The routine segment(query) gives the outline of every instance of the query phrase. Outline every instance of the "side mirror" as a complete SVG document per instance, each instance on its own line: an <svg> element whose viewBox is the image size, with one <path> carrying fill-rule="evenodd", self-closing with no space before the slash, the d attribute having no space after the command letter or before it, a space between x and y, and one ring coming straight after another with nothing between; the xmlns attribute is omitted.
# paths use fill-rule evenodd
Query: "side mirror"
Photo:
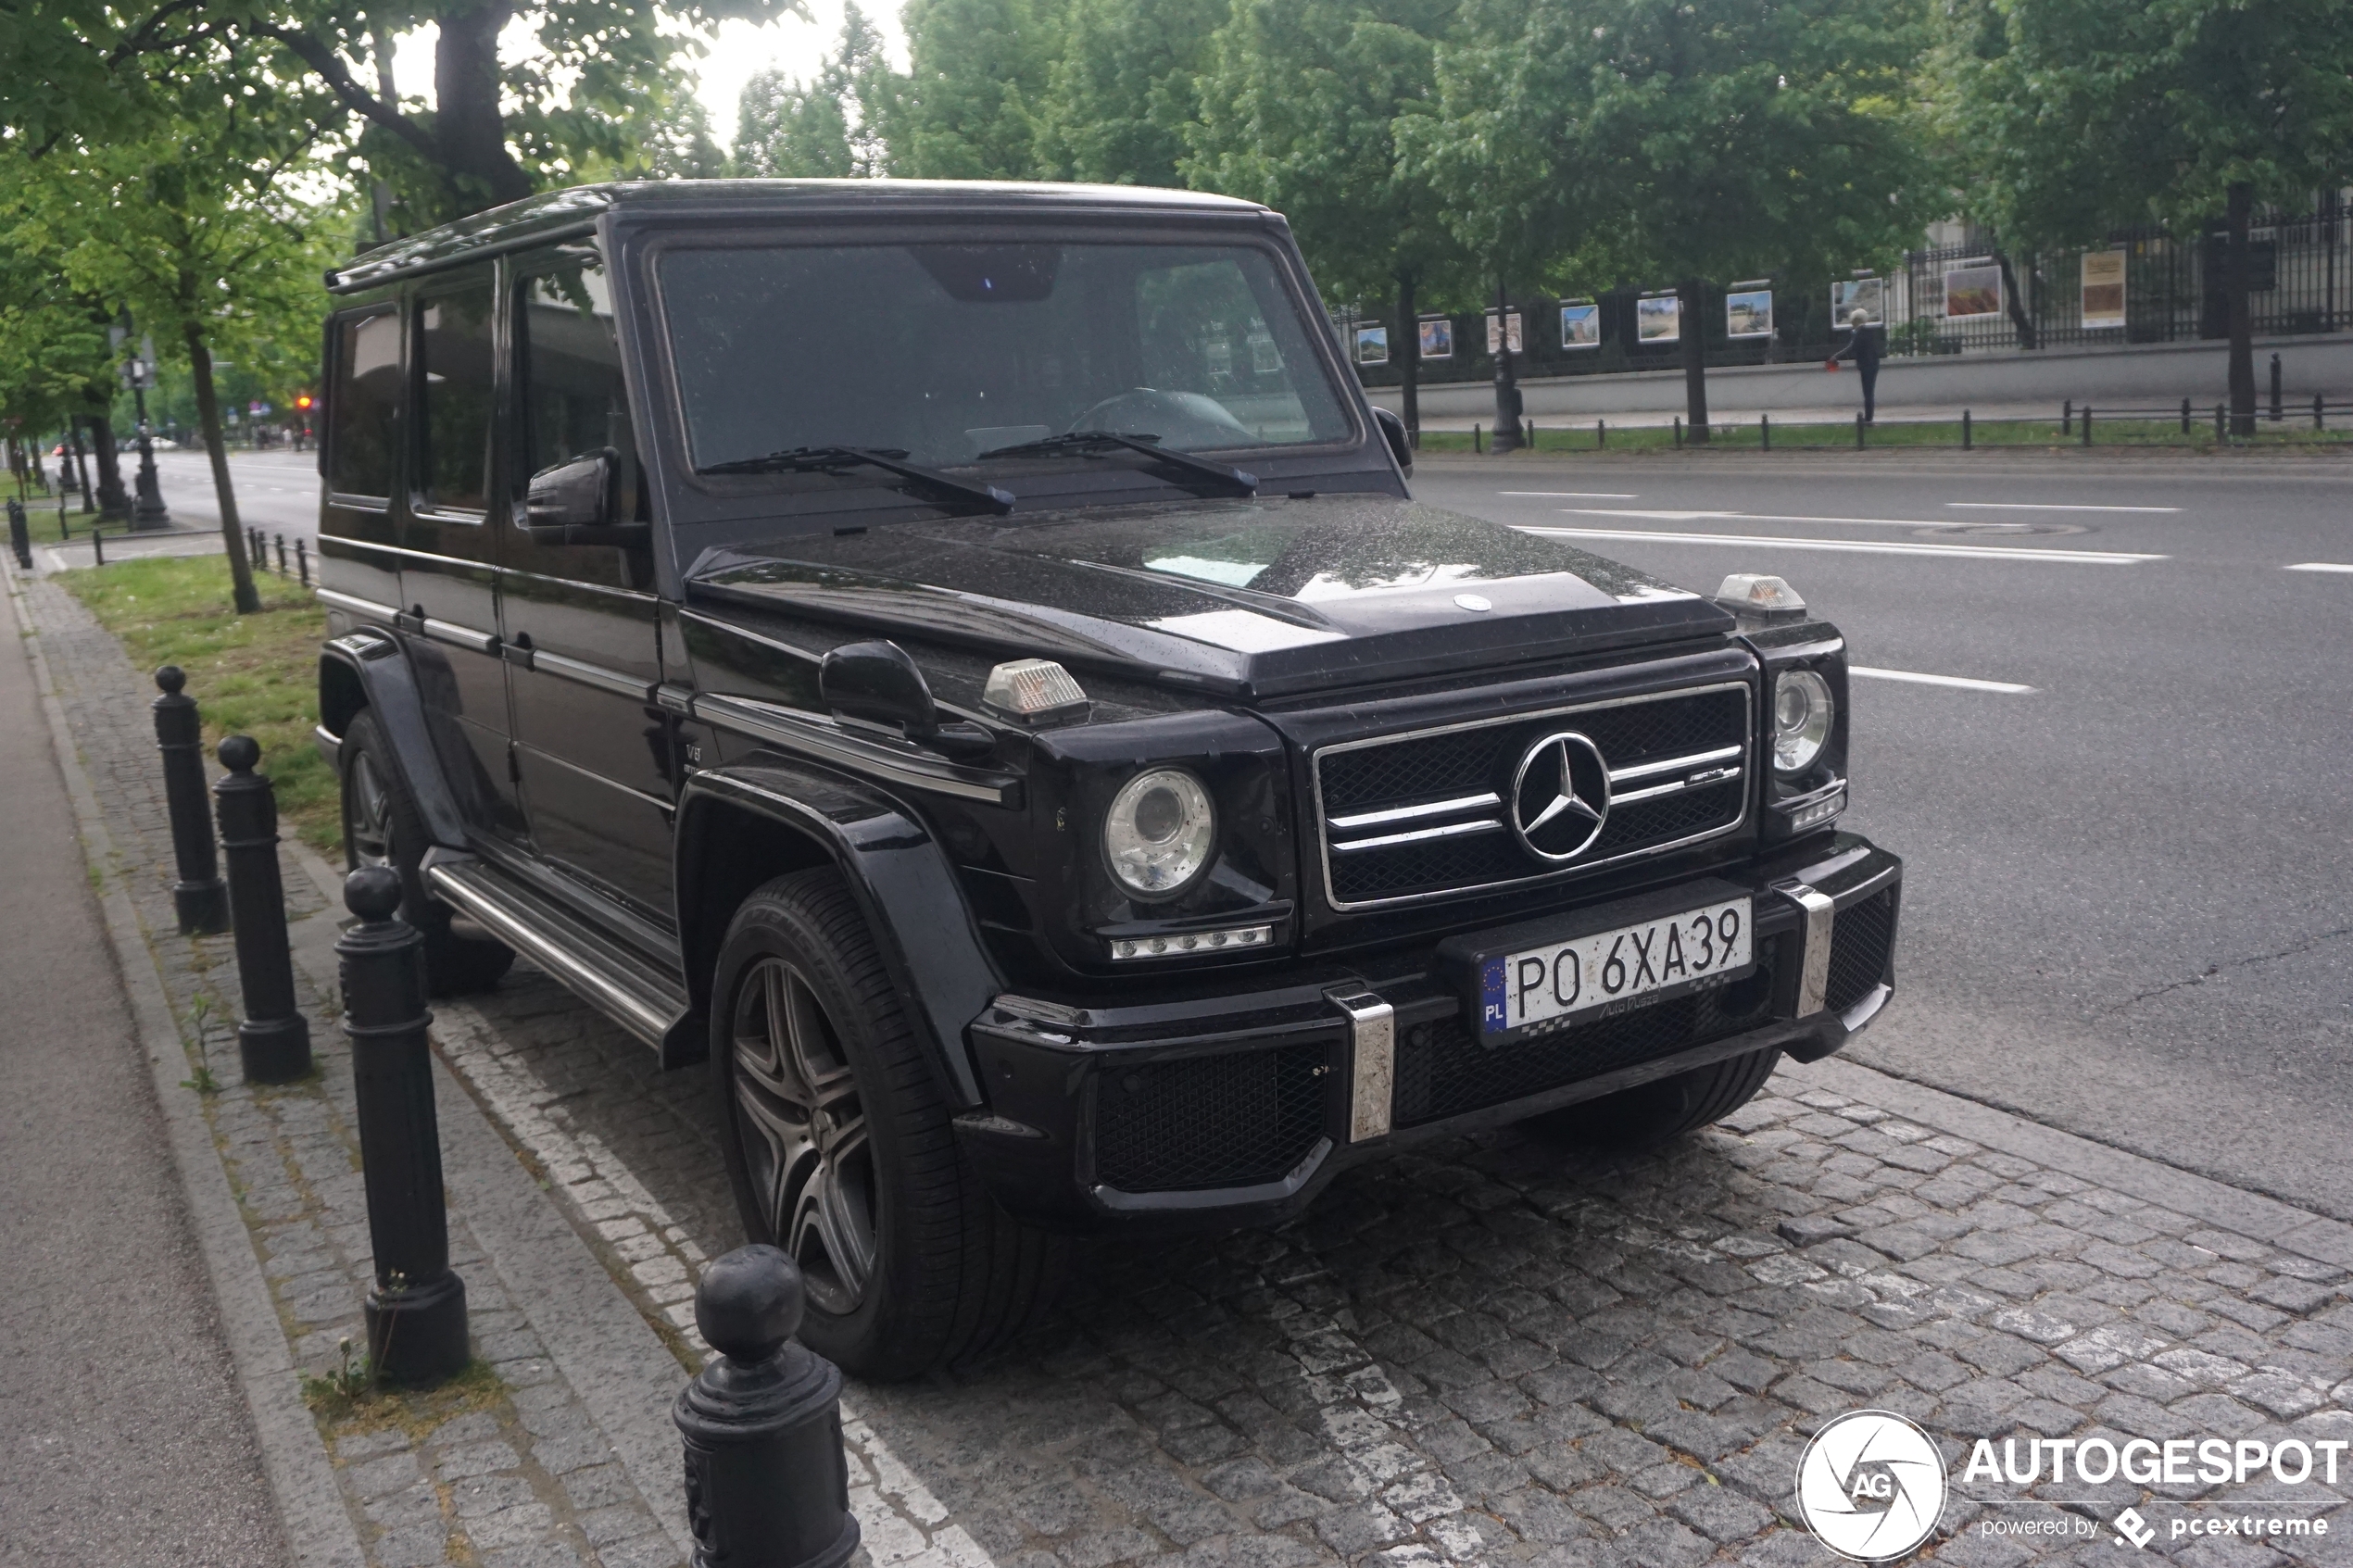
<svg viewBox="0 0 2353 1568"><path fill-rule="evenodd" d="M900 730L908 740L956 757L977 758L994 750L995 737L980 726L960 722L942 727L927 683L909 655L888 640L845 645L829 651L820 663L819 676L820 696L827 709L839 716Z"/></svg>
<svg viewBox="0 0 2353 1568"><path fill-rule="evenodd" d="M609 448L533 474L528 483L523 526L532 538L542 543L642 546L650 537L649 524L616 521L619 466L616 453Z"/></svg>
<svg viewBox="0 0 2353 1568"><path fill-rule="evenodd" d="M901 730L910 740L923 741L939 729L934 701L924 676L910 657L892 642L876 641L841 646L824 655L819 672L821 700L837 715Z"/></svg>
<svg viewBox="0 0 2353 1568"><path fill-rule="evenodd" d="M1374 407L1374 415L1393 456L1403 473L1410 477L1414 468L1414 452L1410 435L1400 415L1383 408Z"/></svg>

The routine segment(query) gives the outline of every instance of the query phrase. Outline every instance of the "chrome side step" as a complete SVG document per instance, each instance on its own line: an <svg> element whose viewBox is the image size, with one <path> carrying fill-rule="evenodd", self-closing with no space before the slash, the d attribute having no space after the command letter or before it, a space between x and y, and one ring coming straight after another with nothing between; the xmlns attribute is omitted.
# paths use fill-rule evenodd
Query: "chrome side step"
<svg viewBox="0 0 2353 1568"><path fill-rule="evenodd" d="M432 892L526 957L561 984L661 1053L664 1067L681 1065L702 1054L706 1045L681 981L569 911L533 892L478 858L434 851L423 870Z"/></svg>

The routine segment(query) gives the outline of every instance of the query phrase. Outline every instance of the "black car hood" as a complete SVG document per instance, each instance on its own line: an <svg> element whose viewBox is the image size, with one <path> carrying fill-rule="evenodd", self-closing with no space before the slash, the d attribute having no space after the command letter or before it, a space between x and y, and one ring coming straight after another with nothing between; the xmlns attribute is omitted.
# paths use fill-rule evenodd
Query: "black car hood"
<svg viewBox="0 0 2353 1568"><path fill-rule="evenodd" d="M856 533L796 536L709 550L687 576L690 598L1085 665L1097 664L1188 685L1262 697L1728 632L1734 619L1713 602L1596 556L1492 522L1386 495L1345 495L1297 499L1211 500L882 525Z"/></svg>

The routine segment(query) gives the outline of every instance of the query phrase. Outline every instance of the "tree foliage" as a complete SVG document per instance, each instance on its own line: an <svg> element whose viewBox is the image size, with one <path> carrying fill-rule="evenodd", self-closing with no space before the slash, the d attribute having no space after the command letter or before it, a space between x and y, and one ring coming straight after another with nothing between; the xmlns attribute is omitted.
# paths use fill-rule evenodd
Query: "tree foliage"
<svg viewBox="0 0 2353 1568"><path fill-rule="evenodd" d="M834 52L824 59L813 82L800 82L773 69L756 74L741 93L732 169L743 177L869 177L882 173L886 163L879 128L861 107L875 95L875 83L887 74L881 33L855 4L846 6L844 26Z"/></svg>
<svg viewBox="0 0 2353 1568"><path fill-rule="evenodd" d="M1196 81L1211 61L1211 38L1231 11L1230 0L1070 0L1046 99L1038 113L1036 154L1039 172L1049 178L1164 187L1182 184L1178 165L1187 154L1187 131L1197 116Z"/></svg>
<svg viewBox="0 0 2353 1568"><path fill-rule="evenodd" d="M888 144L888 173L905 178L1021 181L1041 173L1038 144L1038 110L1047 94L1067 0L909 0L901 15L910 54L910 73L875 82L865 106Z"/></svg>

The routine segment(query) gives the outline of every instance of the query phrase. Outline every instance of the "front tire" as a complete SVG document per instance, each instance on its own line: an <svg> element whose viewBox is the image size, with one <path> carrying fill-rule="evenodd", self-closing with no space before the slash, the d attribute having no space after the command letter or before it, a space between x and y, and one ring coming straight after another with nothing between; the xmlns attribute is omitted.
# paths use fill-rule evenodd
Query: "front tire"
<svg viewBox="0 0 2353 1568"><path fill-rule="evenodd" d="M459 935L452 928L453 911L428 893L421 867L429 841L420 814L391 761L388 745L372 709L361 709L347 725L339 759L342 777L342 826L347 871L369 865L389 866L399 874L405 893L400 915L422 934L429 995L447 997L491 989L508 972L516 957L511 949L495 940Z"/></svg>
<svg viewBox="0 0 2353 1568"><path fill-rule="evenodd" d="M1731 1115L1758 1093L1780 1062L1780 1049L1768 1047L1531 1118L1526 1125L1548 1139L1611 1151L1640 1152L1656 1148Z"/></svg>
<svg viewBox="0 0 2353 1568"><path fill-rule="evenodd" d="M791 873L762 885L736 912L719 955L712 991L711 1080L726 1160L748 1239L781 1247L800 1265L808 1291L801 1341L856 1376L901 1379L979 1354L1017 1332L1051 1297L1067 1245L1015 1222L988 1195L957 1148L944 1102L859 909L837 873L823 869Z"/></svg>

